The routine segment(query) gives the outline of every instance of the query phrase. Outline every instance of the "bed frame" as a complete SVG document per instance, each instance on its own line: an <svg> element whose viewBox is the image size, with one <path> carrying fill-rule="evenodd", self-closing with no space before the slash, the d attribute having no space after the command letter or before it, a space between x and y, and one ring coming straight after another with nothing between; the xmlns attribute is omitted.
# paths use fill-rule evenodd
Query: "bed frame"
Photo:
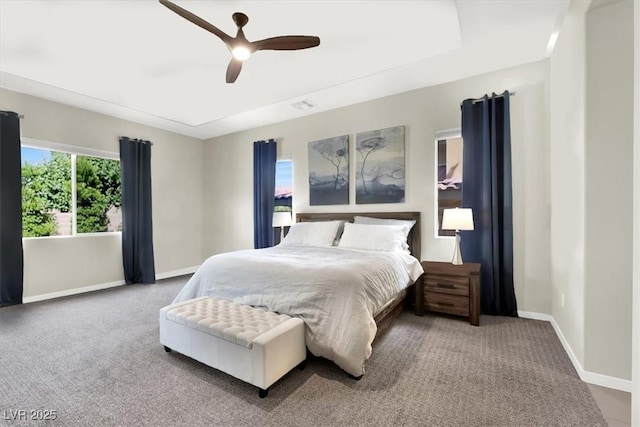
<svg viewBox="0 0 640 427"><path fill-rule="evenodd" d="M410 253L420 261L421 237L420 212L354 212L346 213L342 212L340 213L299 213L295 216L297 222L341 220L353 222L354 216L363 216L387 219L392 219L415 220L416 222L409 233L408 242ZM374 317L377 327L377 333L374 342L389 328L393 321L411 301L414 290L414 284L404 290L395 298L384 306Z"/></svg>

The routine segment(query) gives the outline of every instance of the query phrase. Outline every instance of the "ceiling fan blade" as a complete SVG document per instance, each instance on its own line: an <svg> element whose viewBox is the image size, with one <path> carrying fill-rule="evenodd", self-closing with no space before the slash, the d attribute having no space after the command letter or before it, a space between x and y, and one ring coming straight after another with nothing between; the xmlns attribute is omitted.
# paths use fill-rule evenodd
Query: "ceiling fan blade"
<svg viewBox="0 0 640 427"><path fill-rule="evenodd" d="M320 43L319 37L313 36L279 36L256 41L251 43L252 47L256 50L296 50L310 48L318 46Z"/></svg>
<svg viewBox="0 0 640 427"><path fill-rule="evenodd" d="M234 58L230 62L227 69L226 76L226 82L229 83L234 83L236 80L242 68L242 61L238 60Z"/></svg>
<svg viewBox="0 0 640 427"><path fill-rule="evenodd" d="M160 3L182 17L219 37L221 40L227 44L229 44L232 39L232 37L227 34L213 25L194 14L184 9L168 0L159 0Z"/></svg>

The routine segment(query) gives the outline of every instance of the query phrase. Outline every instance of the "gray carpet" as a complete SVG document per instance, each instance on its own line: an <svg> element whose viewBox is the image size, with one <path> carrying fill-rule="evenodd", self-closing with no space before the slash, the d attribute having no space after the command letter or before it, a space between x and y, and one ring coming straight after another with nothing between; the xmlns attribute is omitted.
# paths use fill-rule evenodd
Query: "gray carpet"
<svg viewBox="0 0 640 427"><path fill-rule="evenodd" d="M287 426L328 425L524 426L607 426L585 383L581 382L549 323L530 320L483 316L479 329L457 319L432 316L417 317L408 311L402 314L387 333L374 346L374 352L366 367L368 373L357 382L327 360L312 358L304 371L294 370L273 386L267 399L258 399L256 388L174 352L166 354L158 341L158 309L172 301L187 278L183 277L152 285L122 287L61 299L0 309L0 424L15 426L39 423L3 420L12 410L55 410L58 418L49 425L126 426L282 425Z"/></svg>

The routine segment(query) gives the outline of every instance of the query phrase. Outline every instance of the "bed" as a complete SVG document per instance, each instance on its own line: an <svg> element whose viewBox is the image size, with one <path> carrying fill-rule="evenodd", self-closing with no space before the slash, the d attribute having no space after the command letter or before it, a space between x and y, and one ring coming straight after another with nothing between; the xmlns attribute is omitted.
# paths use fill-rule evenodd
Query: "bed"
<svg viewBox="0 0 640 427"><path fill-rule="evenodd" d="M416 212L396 212L392 213L331 213L297 214L297 222L308 224L296 225L283 243L272 248L238 251L215 255L206 260L177 296L174 303L202 296L212 296L301 318L306 324L305 341L310 353L330 359L352 376L359 377L364 374L364 364L371 354L373 340L388 328L393 318L401 312L410 286L414 284L422 272L420 265L420 214ZM363 231L363 225L345 225L343 240L338 247L326 245L302 244L295 240L294 234L304 228L322 228L336 221L352 222L355 216L371 218L415 221L413 227L404 235L406 251L364 250L348 246L346 240L355 236L354 230ZM394 233L398 227L391 225L364 229Z"/></svg>

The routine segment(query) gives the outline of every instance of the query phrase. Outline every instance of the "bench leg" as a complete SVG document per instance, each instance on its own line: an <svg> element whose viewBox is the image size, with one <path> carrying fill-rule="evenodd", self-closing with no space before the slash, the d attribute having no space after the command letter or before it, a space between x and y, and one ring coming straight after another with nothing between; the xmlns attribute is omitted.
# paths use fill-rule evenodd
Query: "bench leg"
<svg viewBox="0 0 640 427"><path fill-rule="evenodd" d="M165 353L166 352L171 352L172 350L172 349L166 346L164 346Z"/></svg>
<svg viewBox="0 0 640 427"><path fill-rule="evenodd" d="M358 381L362 379L363 375L357 376L351 375L353 374L348 374L348 375L350 378L355 380Z"/></svg>
<svg viewBox="0 0 640 427"><path fill-rule="evenodd" d="M258 393L258 394L260 398L264 398L267 397L269 391L270 390L266 389L259 388Z"/></svg>

